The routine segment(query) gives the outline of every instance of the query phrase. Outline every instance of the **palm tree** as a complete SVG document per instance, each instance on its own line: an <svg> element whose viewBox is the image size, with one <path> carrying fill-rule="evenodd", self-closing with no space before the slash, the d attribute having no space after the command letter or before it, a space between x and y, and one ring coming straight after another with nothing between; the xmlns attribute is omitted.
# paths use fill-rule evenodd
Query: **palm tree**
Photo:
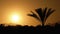
<svg viewBox="0 0 60 34"><path fill-rule="evenodd" d="M35 18L42 22L42 25L43 27L47 19L55 10L50 9L52 8L46 9L48 8L41 9L43 8L37 8L39 9L35 9L36 13L40 16L39 17L33 12L31 10L32 14L29 14L27 15Z"/></svg>

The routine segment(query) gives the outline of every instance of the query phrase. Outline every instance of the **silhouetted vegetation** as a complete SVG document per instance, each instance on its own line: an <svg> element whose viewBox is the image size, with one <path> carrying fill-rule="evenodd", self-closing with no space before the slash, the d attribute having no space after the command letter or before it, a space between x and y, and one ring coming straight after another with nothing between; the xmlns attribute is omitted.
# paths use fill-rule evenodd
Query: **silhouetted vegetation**
<svg viewBox="0 0 60 34"><path fill-rule="evenodd" d="M15 26L11 26L3 27L5 26L1 24L0 27L0 32L3 33L1 32L11 33L9 32L14 33L23 33L21 32L26 33L38 33L47 32L45 33L49 32L53 32L51 33L56 32L60 32L60 24L56 23L54 27L47 25L46 27L45 25L43 29L42 26L39 25L35 27L31 26L26 26L28 25L24 26L20 26L20 25Z"/></svg>
<svg viewBox="0 0 60 34"><path fill-rule="evenodd" d="M44 24L47 19L55 10L50 9L52 8L46 9L48 8L41 9L43 8L37 8L39 9L35 9L36 13L40 16L38 17L34 12L30 11L34 14L28 14L28 16L31 16L37 19L42 22L42 26L44 26ZM39 20L39 18L40 18L40 19Z"/></svg>

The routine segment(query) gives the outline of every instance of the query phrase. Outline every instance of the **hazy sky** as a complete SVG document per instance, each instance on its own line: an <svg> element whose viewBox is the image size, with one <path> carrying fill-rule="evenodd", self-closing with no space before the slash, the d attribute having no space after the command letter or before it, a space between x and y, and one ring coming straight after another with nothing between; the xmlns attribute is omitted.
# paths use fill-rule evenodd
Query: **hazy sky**
<svg viewBox="0 0 60 34"><path fill-rule="evenodd" d="M10 19L9 16L13 14L12 13L16 12L19 13L22 18L22 21L21 19L19 23L21 24L19 25L34 25L34 26L42 23L38 21L35 19L35 18L27 16L28 13L29 15L30 11L36 12L34 10L38 8L43 8L48 7L48 9L51 8L57 10L47 19L46 24L54 24L56 22L60 21L60 0L0 0L0 23L7 24L12 24L9 22L12 22L8 20Z"/></svg>

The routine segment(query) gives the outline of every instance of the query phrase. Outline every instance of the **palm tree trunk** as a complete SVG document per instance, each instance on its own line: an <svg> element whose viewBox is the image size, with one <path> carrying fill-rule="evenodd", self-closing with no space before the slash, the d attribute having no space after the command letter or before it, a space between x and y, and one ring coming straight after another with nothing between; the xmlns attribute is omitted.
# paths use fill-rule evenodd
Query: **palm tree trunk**
<svg viewBox="0 0 60 34"><path fill-rule="evenodd" d="M42 26L44 26L44 23L42 23Z"/></svg>
<svg viewBox="0 0 60 34"><path fill-rule="evenodd" d="M42 23L42 27L44 27L44 20Z"/></svg>
<svg viewBox="0 0 60 34"><path fill-rule="evenodd" d="M44 31L44 22L42 22L42 31Z"/></svg>

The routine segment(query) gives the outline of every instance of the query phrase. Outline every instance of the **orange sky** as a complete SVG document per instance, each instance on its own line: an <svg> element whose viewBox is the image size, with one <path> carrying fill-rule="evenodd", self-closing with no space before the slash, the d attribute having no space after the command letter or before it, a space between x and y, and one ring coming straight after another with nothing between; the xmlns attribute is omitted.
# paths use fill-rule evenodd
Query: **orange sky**
<svg viewBox="0 0 60 34"><path fill-rule="evenodd" d="M46 24L54 24L56 22L60 21L60 15L59 17L60 11L60 0L0 0L0 23L7 24L12 24L10 22L12 21L9 21L9 17L8 16L15 12L19 13L22 18L21 22L20 20L20 25L34 25L34 26L42 23L38 21L35 19L35 18L27 16L28 12L29 14L31 10L32 11L34 12L35 9L40 8L45 8L46 7L51 8L57 10L47 19Z"/></svg>

